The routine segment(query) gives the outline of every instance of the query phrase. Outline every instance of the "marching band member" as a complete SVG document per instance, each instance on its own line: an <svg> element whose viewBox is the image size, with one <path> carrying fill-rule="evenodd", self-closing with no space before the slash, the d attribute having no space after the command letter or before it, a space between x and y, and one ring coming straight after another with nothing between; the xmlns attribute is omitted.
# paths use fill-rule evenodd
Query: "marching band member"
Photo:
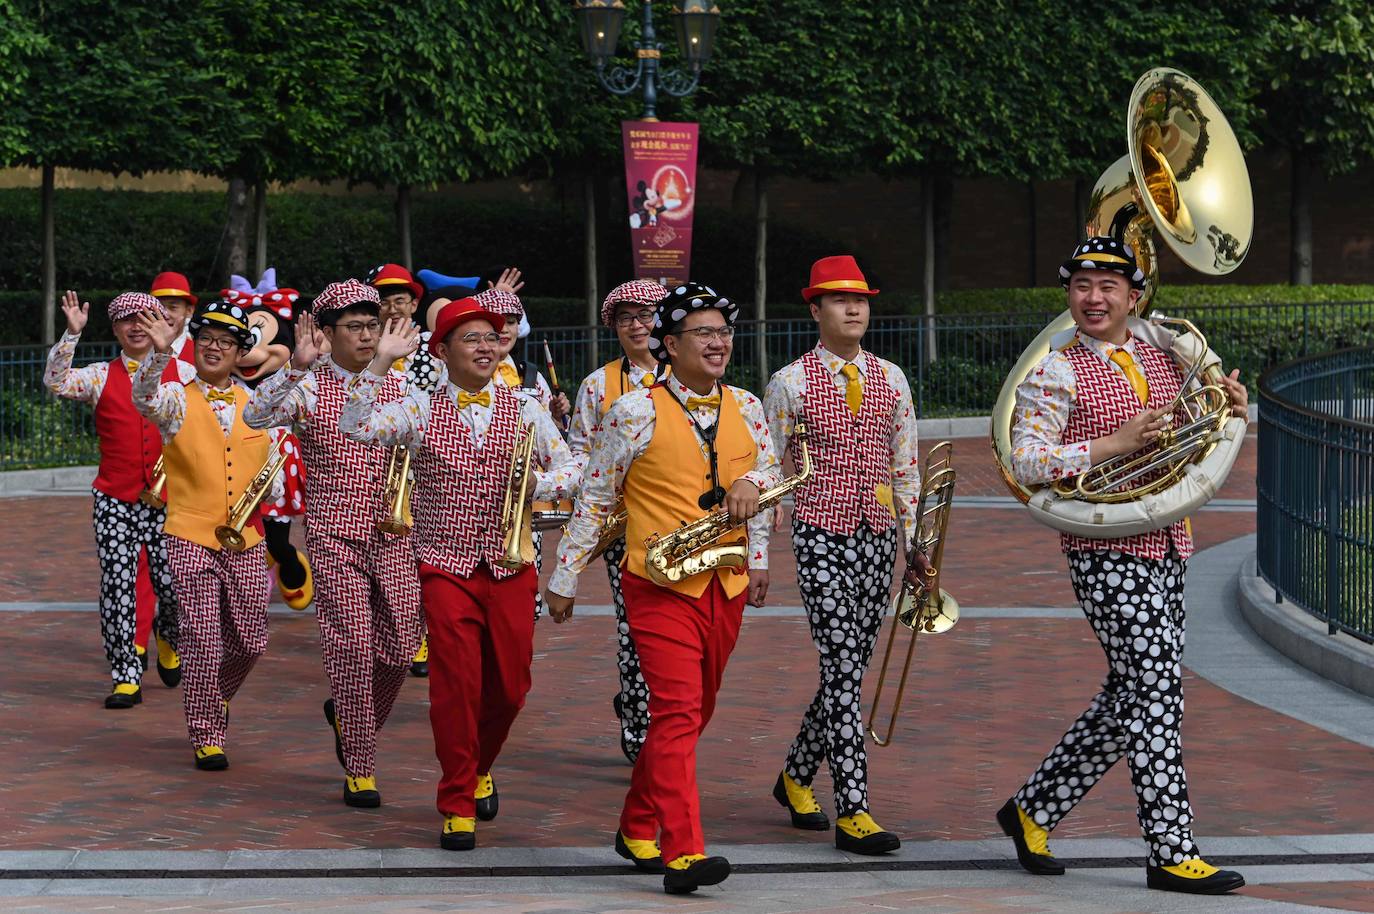
<svg viewBox="0 0 1374 914"><path fill-rule="evenodd" d="M764 406L775 447L780 454L792 439L796 422L804 420L813 467L811 479L795 491L792 534L800 590L820 662L820 683L772 792L798 829L825 830L830 827L811 786L823 760L830 766L836 810L835 847L859 854L881 854L899 848L899 837L882 829L870 816L861 686L888 606L895 556L905 554L917 531L920 490L916 417L907 380L900 368L862 349L872 289L852 256L831 256L814 262L804 297L818 326L820 342L813 350L775 373L767 387ZM754 600L761 603L768 586L767 571L750 572ZM911 575L916 582L927 563L918 552ZM766 558L767 540L756 545Z"/></svg>
<svg viewBox="0 0 1374 914"><path fill-rule="evenodd" d="M1185 520L1164 529L1119 539L1085 539L1061 533L1071 584L1109 662L1103 688L1026 782L997 814L998 823L1013 840L1022 866L1033 874L1059 875L1065 868L1048 853L1047 836L1119 759L1127 760L1138 802L1138 818L1148 848L1147 885L1152 888L1198 894L1222 894L1244 885L1242 875L1206 864L1195 844L1180 736L1183 707L1181 657L1184 639L1184 576L1193 545ZM1150 446L1168 421L1167 408L1183 381L1170 355L1133 336L1126 321L1145 284L1131 249L1111 238L1093 237L1080 244L1059 271L1077 329L1070 343L1048 354L1017 389L1011 469L1022 485L1043 484L1079 475L1100 462ZM1246 416L1247 393L1234 372L1224 382L1238 416Z"/></svg>
<svg viewBox="0 0 1374 914"><path fill-rule="evenodd" d="M420 639L419 582L409 537L381 532L377 526L389 510L383 501L389 453L345 438L339 430L339 417L354 379L372 360L380 334L379 297L375 289L352 279L329 284L314 301L314 317L303 311L296 324L296 347L289 366L260 383L243 415L250 428L288 427L297 435L306 469L305 529L307 549L320 573L315 596L323 660L331 691L324 710L345 775L343 802L354 807L378 807L381 801L375 773L377 735L391 712ZM393 371L380 385L376 402L388 403L401 397L401 376ZM330 355L320 355L327 339Z"/></svg>
<svg viewBox="0 0 1374 914"><path fill-rule="evenodd" d="M647 345L653 324L654 310L668 290L650 280L631 280L612 289L602 304L601 322L616 331L623 355L603 366L583 380L576 395L568 439L570 450L585 461L591 449L591 442L601 428L603 417L622 394L654 385L659 364ZM625 553L625 540L621 538L603 552L616 615L618 639L617 661L620 685L612 703L620 727L620 747L632 765L643 746L649 722L649 694L640 667L639 657L626 619L624 599L621 589L621 567Z"/></svg>
<svg viewBox="0 0 1374 914"><path fill-rule="evenodd" d="M228 522L230 509L269 459L269 436L244 424L243 411L249 399L247 391L233 383L231 373L239 354L253 346L253 337L243 308L218 300L199 307L188 324L195 346L196 378L186 382L160 380L172 358L173 327L146 310L139 319L155 350L133 376L133 405L161 431L168 496L165 538L180 610L179 629L184 668L182 688L188 731L199 770L227 769L226 744L228 705L267 646L268 584L261 520L255 514L241 531L247 547L238 552L222 547L215 528Z"/></svg>
<svg viewBox="0 0 1374 914"><path fill-rule="evenodd" d="M584 472L585 485L559 547L558 561L544 597L556 622L571 618L578 574L586 565L606 519L623 493L628 515L626 558L621 580L629 625L650 691L650 727L635 766L616 837L616 851L640 869L664 873L664 891L677 895L722 882L731 872L725 857L706 857L696 780L695 744L713 712L724 669L739 632L749 579L742 569L718 569L690 576L668 587L647 579L645 539L653 533L667 534L723 505L737 524L753 517L748 538L741 530L737 543L748 544L769 520L758 515L761 490L779 481L780 471L759 400L748 392L720 383L730 359L737 306L705 285L689 282L677 287L658 303L649 348L659 360L671 363L672 377L650 388L620 396L603 419Z"/></svg>
<svg viewBox="0 0 1374 914"><path fill-rule="evenodd" d="M102 637L114 687L105 700L105 708L124 709L142 702L141 683L142 662L136 643L138 576L150 572L157 605L155 626L159 676L168 687L176 687L182 675L177 626L177 603L163 538L164 510L141 503L140 494L152 484L153 468L163 451L157 429L133 409L131 377L146 359L153 342L138 319L145 311L166 325L166 312L155 297L126 291L109 304L109 317L121 351L116 359L71 369L73 355L89 317L89 303L80 302L76 293L68 290L61 301L68 328L48 355L43 384L58 397L92 403L101 457L93 487L93 524L101 573L100 612ZM195 376L187 363L164 364L161 380L186 382Z"/></svg>
<svg viewBox="0 0 1374 914"><path fill-rule="evenodd" d="M369 368L357 375L339 425L345 436L368 444L411 447L415 474L413 535L430 644L430 718L442 771L436 806L445 819L439 843L447 850L469 850L475 846L475 818L494 819L500 802L490 772L530 687L536 574L531 564L516 571L502 566L501 508L512 457L523 428L533 435L533 498L570 497L582 474L545 410L517 397L492 377L498 363L496 349L504 317L484 309L475 297L447 303L437 316L429 347L447 367L447 381L432 395L414 386L399 400L381 405L376 400L394 361L415 349L419 330L412 324L394 320L382 335Z"/></svg>
<svg viewBox="0 0 1374 914"><path fill-rule="evenodd" d="M172 344L172 350L179 359L193 366L194 362L193 344L187 324L198 303L198 298L191 290L189 281L185 275L177 272L165 271L156 275L151 284L150 294L161 302L173 324L176 334Z"/></svg>

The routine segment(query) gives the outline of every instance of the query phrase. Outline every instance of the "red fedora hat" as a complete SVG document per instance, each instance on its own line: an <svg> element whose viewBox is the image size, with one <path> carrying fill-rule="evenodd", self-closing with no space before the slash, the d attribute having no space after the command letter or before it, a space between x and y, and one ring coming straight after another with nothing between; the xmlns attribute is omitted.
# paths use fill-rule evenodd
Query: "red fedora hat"
<svg viewBox="0 0 1374 914"><path fill-rule="evenodd" d="M165 271L158 274L153 280L150 290L150 294L157 298L172 297L179 297L188 299L193 309L198 305L198 297L192 293L187 277L181 273L169 271Z"/></svg>
<svg viewBox="0 0 1374 914"><path fill-rule="evenodd" d="M392 294L402 288L411 292L417 302L423 297L424 291L422 286L416 281L411 272L401 265L392 263L388 263L373 268L369 273L366 280L367 284L377 288L382 295Z"/></svg>
<svg viewBox="0 0 1374 914"><path fill-rule="evenodd" d="M839 255L820 258L811 267L809 286L802 291L803 298L809 303L817 296L837 292L852 292L863 295L870 296L878 294L879 290L870 288L854 257L849 255Z"/></svg>
<svg viewBox="0 0 1374 914"><path fill-rule="evenodd" d="M437 346L442 343L455 327L470 320L483 320L490 324L493 331L498 331L505 326L505 317L485 309L475 298L469 297L450 302L442 307L435 319L435 327L429 341L429 347L431 354L438 356Z"/></svg>

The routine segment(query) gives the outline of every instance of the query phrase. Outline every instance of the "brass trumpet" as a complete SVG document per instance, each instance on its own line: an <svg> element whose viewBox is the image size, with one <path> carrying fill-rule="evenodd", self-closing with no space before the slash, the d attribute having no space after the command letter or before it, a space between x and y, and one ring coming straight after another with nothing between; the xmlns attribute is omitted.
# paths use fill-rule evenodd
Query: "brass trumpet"
<svg viewBox="0 0 1374 914"><path fill-rule="evenodd" d="M243 530L270 490L272 482L281 470L288 458L287 453L279 445L275 452L253 478L230 510L226 523L215 528L215 536L223 547L234 552L243 552L247 545Z"/></svg>
<svg viewBox="0 0 1374 914"><path fill-rule="evenodd" d="M499 529L503 544L503 554L496 562L505 569L518 570L535 561L528 493L532 471L534 435L531 424L524 424L512 456L501 511Z"/></svg>
<svg viewBox="0 0 1374 914"><path fill-rule="evenodd" d="M152 483L140 493L139 498L140 502L155 509L162 509L166 507L166 499L165 492L167 479L162 456L159 456L152 469Z"/></svg>
<svg viewBox="0 0 1374 914"><path fill-rule="evenodd" d="M412 524L409 507L411 490L411 482L409 477L410 459L410 450L404 446L397 446L390 449L390 456L387 469L383 497L383 503L386 509L386 516L376 524L379 530L385 533L405 536L411 532Z"/></svg>
<svg viewBox="0 0 1374 914"><path fill-rule="evenodd" d="M658 584L668 586L698 573L725 567L740 568L747 564L748 544L736 543L717 545L721 539L739 529L725 509L718 509L665 535L655 534L646 539L646 570L649 577ZM768 510L810 478L812 469L805 424L798 421L794 433L800 464L798 473L762 493L759 500L759 511Z"/></svg>
<svg viewBox="0 0 1374 914"><path fill-rule="evenodd" d="M927 455L917 512L918 528L912 546L912 553L926 552L930 567L925 576L924 587L919 587L904 579L901 589L891 604L894 622L890 630L870 710L868 733L877 746L884 747L891 743L914 656L917 639L922 633L941 634L953 628L959 620L959 608L956 600L939 587L940 569L956 475L951 465L952 443L946 440L934 446ZM911 634L896 694L884 734L880 736L876 722L887 673L899 627L909 629Z"/></svg>

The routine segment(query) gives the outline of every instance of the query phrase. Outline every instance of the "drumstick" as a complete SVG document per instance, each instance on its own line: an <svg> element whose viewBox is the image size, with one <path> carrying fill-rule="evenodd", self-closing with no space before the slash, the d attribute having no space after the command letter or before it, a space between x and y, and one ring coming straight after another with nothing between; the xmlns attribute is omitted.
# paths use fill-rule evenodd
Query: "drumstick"
<svg viewBox="0 0 1374 914"><path fill-rule="evenodd" d="M553 395L556 397L562 394L561 388L558 381L555 367L552 359L551 352L547 339L542 341L545 358L547 372ZM565 431L570 427L570 415L564 415L562 424Z"/></svg>

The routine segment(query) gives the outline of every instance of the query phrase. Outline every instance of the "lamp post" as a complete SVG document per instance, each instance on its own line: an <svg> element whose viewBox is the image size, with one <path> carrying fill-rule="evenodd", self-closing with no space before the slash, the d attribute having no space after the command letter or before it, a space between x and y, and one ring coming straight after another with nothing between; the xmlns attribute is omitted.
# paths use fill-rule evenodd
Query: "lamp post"
<svg viewBox="0 0 1374 914"><path fill-rule="evenodd" d="M608 65L615 53L626 10L623 0L576 0L575 13L579 21L584 49L595 65L597 78L603 88L616 95L626 96L642 88L643 106L642 120L657 121L656 107L659 89L674 97L686 97L697 88L702 67L709 61L720 12L711 0L674 0L671 12L684 69L660 70L662 44L657 41L654 28L652 0L643 0L641 34L635 46L637 60L634 69Z"/></svg>

